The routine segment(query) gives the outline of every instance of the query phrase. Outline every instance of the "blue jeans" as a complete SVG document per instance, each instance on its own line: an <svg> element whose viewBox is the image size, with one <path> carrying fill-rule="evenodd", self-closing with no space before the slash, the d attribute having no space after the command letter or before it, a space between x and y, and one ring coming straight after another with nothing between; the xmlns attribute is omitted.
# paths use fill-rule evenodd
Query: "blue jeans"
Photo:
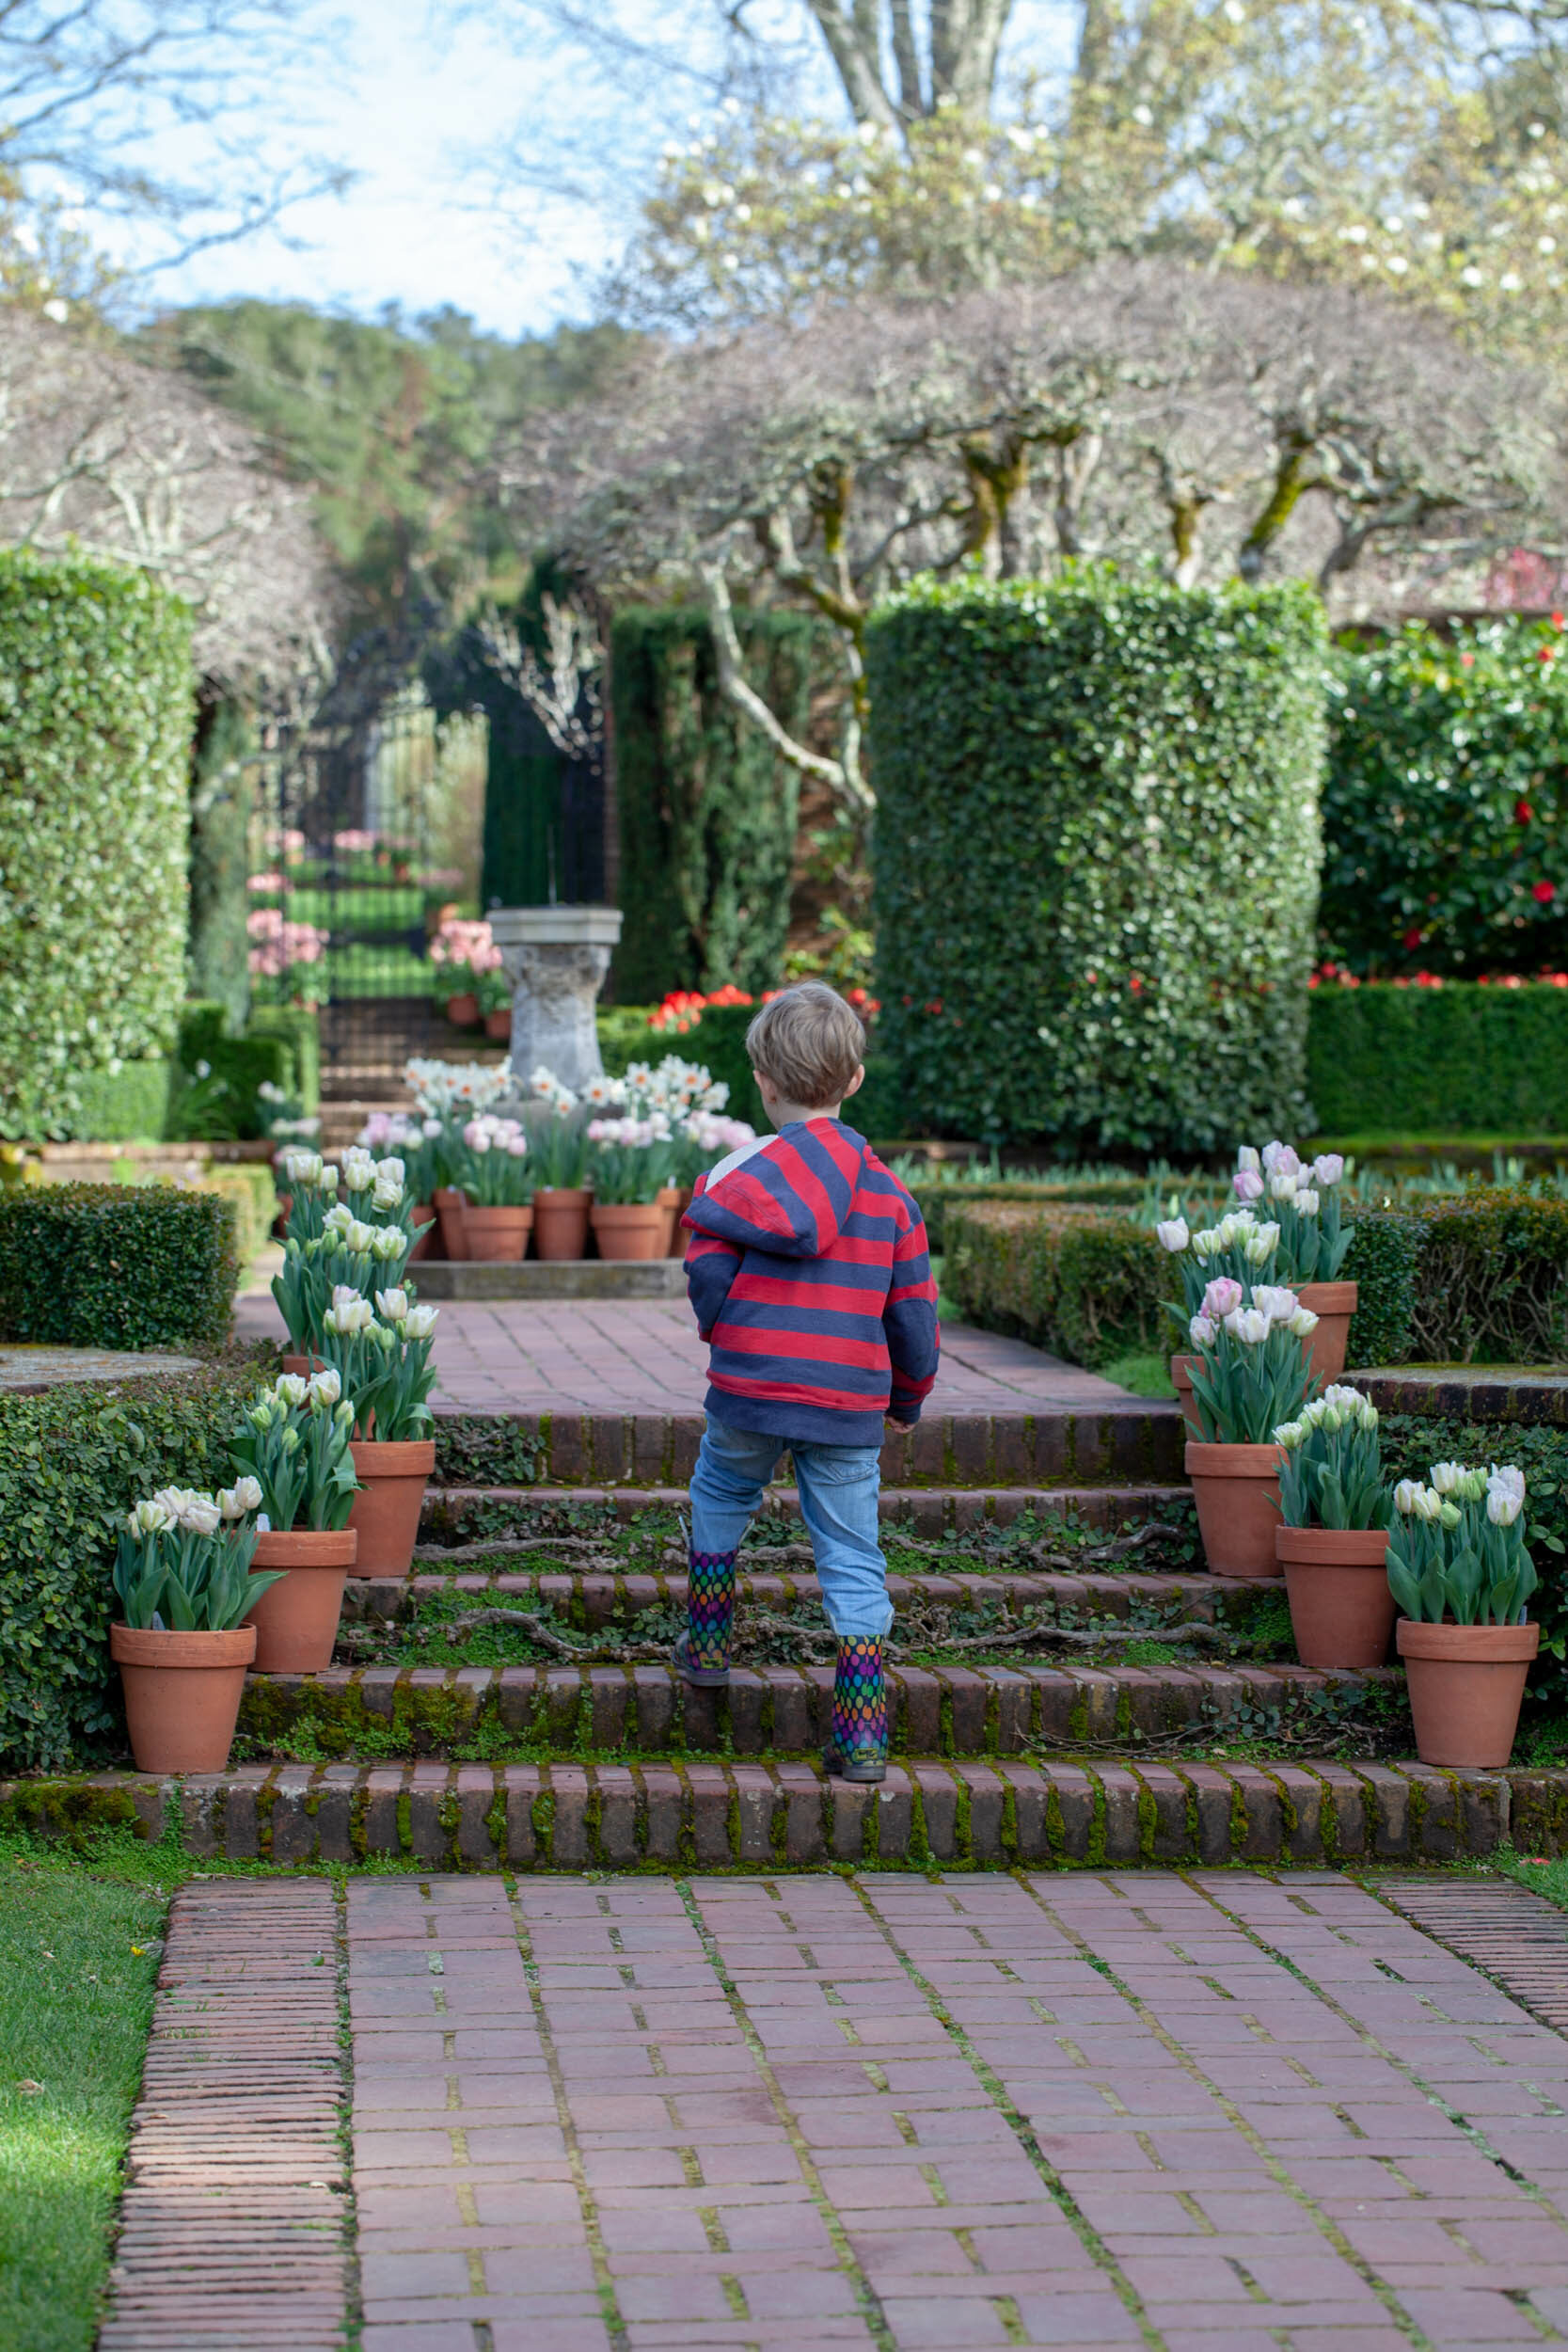
<svg viewBox="0 0 1568 2352"><path fill-rule="evenodd" d="M880 1639L890 1631L895 1614L886 1596L886 1565L879 1545L879 1448L802 1444L790 1445L805 1526L810 1536L829 1622L839 1638ZM723 1554L737 1549L787 1441L772 1435L736 1428L710 1416L690 1483L693 1550Z"/></svg>

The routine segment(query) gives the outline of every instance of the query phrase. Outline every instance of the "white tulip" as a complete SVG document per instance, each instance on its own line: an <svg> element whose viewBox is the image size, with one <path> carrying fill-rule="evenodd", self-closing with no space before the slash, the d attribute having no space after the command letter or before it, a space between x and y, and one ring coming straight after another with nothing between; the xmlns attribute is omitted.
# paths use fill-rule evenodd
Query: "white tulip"
<svg viewBox="0 0 1568 2352"><path fill-rule="evenodd" d="M398 1288L375 1293L376 1312L387 1322L395 1324L402 1321L408 1313L409 1302L405 1290Z"/></svg>
<svg viewBox="0 0 1568 2352"><path fill-rule="evenodd" d="M1236 1310L1225 1318L1226 1328L1240 1342L1248 1345L1261 1344L1267 1340L1271 1327L1268 1316L1256 1309L1248 1307Z"/></svg>
<svg viewBox="0 0 1568 2352"><path fill-rule="evenodd" d="M404 1196L404 1188L401 1182L388 1184L378 1179L372 1192L372 1211L384 1216L393 1213L401 1206Z"/></svg>
<svg viewBox="0 0 1568 2352"><path fill-rule="evenodd" d="M331 1406L337 1404L341 1394L341 1375L336 1368L328 1366L322 1369L309 1381L309 1398L312 1406Z"/></svg>
<svg viewBox="0 0 1568 2352"><path fill-rule="evenodd" d="M361 1220L352 1219L341 1235L342 1247L351 1253L356 1255L369 1254L373 1245L375 1229Z"/></svg>
<svg viewBox="0 0 1568 2352"><path fill-rule="evenodd" d="M401 1157L390 1155L380 1160L375 1166L375 1177L378 1184L383 1183L401 1190L405 1179L405 1164Z"/></svg>
<svg viewBox="0 0 1568 2352"><path fill-rule="evenodd" d="M1213 1344L1218 1335L1218 1327L1213 1320L1206 1315L1198 1314L1191 1317L1188 1327L1190 1340L1194 1347L1200 1349Z"/></svg>
<svg viewBox="0 0 1568 2352"><path fill-rule="evenodd" d="M1294 1450L1302 1444L1307 1434L1305 1422L1297 1421L1278 1425L1273 1431L1273 1441L1290 1450Z"/></svg>
<svg viewBox="0 0 1568 2352"><path fill-rule="evenodd" d="M262 1501L262 1490L260 1483L252 1474L240 1477L232 1490L237 1495L245 1511L254 1511L259 1509Z"/></svg>
<svg viewBox="0 0 1568 2352"><path fill-rule="evenodd" d="M1158 1223L1155 1229L1157 1238L1164 1248L1172 1254L1179 1254L1188 1248L1190 1237L1189 1229L1184 1219L1179 1217Z"/></svg>
<svg viewBox="0 0 1568 2352"><path fill-rule="evenodd" d="M308 1400L308 1382L303 1376L286 1373L276 1381L273 1392L277 1399L287 1406L296 1408L303 1407Z"/></svg>
<svg viewBox="0 0 1568 2352"><path fill-rule="evenodd" d="M1254 1286L1251 1295L1251 1303L1264 1313L1271 1322L1286 1322L1296 1312L1299 1303L1295 1292L1285 1286L1265 1284Z"/></svg>
<svg viewBox="0 0 1568 2352"><path fill-rule="evenodd" d="M325 1163L323 1168L320 1182L323 1190L336 1191L339 1183L340 1172L335 1163Z"/></svg>
<svg viewBox="0 0 1568 2352"><path fill-rule="evenodd" d="M340 1239L346 1234L355 1222L352 1213L345 1203L339 1202L328 1212L324 1220L324 1232L332 1237Z"/></svg>
<svg viewBox="0 0 1568 2352"><path fill-rule="evenodd" d="M1318 1194L1314 1189L1298 1187L1295 1196L1295 1204L1298 1214L1307 1216L1316 1216L1319 1212L1320 1202Z"/></svg>
<svg viewBox="0 0 1568 2352"><path fill-rule="evenodd" d="M1276 1170L1298 1175L1303 1165L1293 1147L1275 1139L1264 1146L1260 1155L1260 1162L1263 1172L1271 1177Z"/></svg>
<svg viewBox="0 0 1568 2352"><path fill-rule="evenodd" d="M321 1154L291 1147L282 1153L282 1167L285 1179L291 1189L311 1188L321 1184L324 1166Z"/></svg>
<svg viewBox="0 0 1568 2352"><path fill-rule="evenodd" d="M1342 1180L1345 1164L1343 1156L1336 1153L1324 1153L1318 1156L1312 1164L1311 1174L1316 1184L1323 1188L1332 1188Z"/></svg>
<svg viewBox="0 0 1568 2352"><path fill-rule="evenodd" d="M146 1535L165 1532L176 1523L176 1513L168 1509L163 1501L155 1498L138 1502L127 1517L126 1528L134 1535Z"/></svg>
<svg viewBox="0 0 1568 2352"><path fill-rule="evenodd" d="M437 1310L432 1305L418 1305L411 1308L403 1321L401 1327L403 1338L411 1341L423 1341L433 1334L437 1319Z"/></svg>
<svg viewBox="0 0 1568 2352"><path fill-rule="evenodd" d="M1256 1267L1266 1265L1275 1252L1277 1228L1261 1228L1248 1234L1243 1246L1243 1253L1245 1263Z"/></svg>
<svg viewBox="0 0 1568 2352"><path fill-rule="evenodd" d="M1364 1402L1360 1391L1346 1384L1331 1384L1323 1391L1323 1401L1350 1412L1357 1409Z"/></svg>
<svg viewBox="0 0 1568 2352"><path fill-rule="evenodd" d="M1443 1498L1430 1486L1417 1486L1411 1508L1415 1516L1429 1523L1435 1523L1442 1518L1445 1506Z"/></svg>
<svg viewBox="0 0 1568 2352"><path fill-rule="evenodd" d="M348 1189L357 1192L368 1188L375 1180L376 1164L370 1152L350 1148L345 1153L341 1164L342 1179Z"/></svg>
<svg viewBox="0 0 1568 2352"><path fill-rule="evenodd" d="M1491 1465L1487 1476L1487 1492L1498 1491L1513 1495L1522 1503L1526 1493L1526 1482L1524 1474L1516 1466L1502 1466Z"/></svg>
<svg viewBox="0 0 1568 2352"><path fill-rule="evenodd" d="M375 1230L370 1243L370 1253L382 1263L387 1263L405 1254L408 1248L408 1240L401 1226L385 1226Z"/></svg>
<svg viewBox="0 0 1568 2352"><path fill-rule="evenodd" d="M202 1535L213 1535L221 1523L222 1516L218 1503L213 1498L198 1493L190 1493L184 1499L179 1517L179 1525L185 1531Z"/></svg>
<svg viewBox="0 0 1568 2352"><path fill-rule="evenodd" d="M429 1117L422 1120L420 1131L425 1140L433 1140L440 1136L443 1131L441 1121L438 1118Z"/></svg>
<svg viewBox="0 0 1568 2352"><path fill-rule="evenodd" d="M352 1305L358 1300L361 1295L356 1286L349 1284L338 1284L333 1287L331 1304L334 1309L340 1310Z"/></svg>
<svg viewBox="0 0 1568 2352"><path fill-rule="evenodd" d="M1268 1179L1268 1191L1271 1199L1278 1200L1289 1200L1295 1197L1298 1187L1298 1181L1295 1173L1276 1167Z"/></svg>
<svg viewBox="0 0 1568 2352"><path fill-rule="evenodd" d="M1519 1517L1523 1506L1523 1496L1497 1486L1491 1486L1488 1490L1486 1503L1488 1519L1495 1525L1505 1527L1513 1525Z"/></svg>
<svg viewBox="0 0 1568 2352"><path fill-rule="evenodd" d="M218 1489L215 1499L222 1518L226 1521L236 1521L245 1516L248 1507L240 1495L239 1489L237 1486L225 1489Z"/></svg>
<svg viewBox="0 0 1568 2352"><path fill-rule="evenodd" d="M1396 1510L1402 1516L1411 1516L1415 1513L1416 1498L1422 1491L1418 1482L1407 1479L1398 1482L1394 1491L1394 1502Z"/></svg>
<svg viewBox="0 0 1568 2352"><path fill-rule="evenodd" d="M1431 1486L1441 1495L1448 1496L1457 1489L1466 1475L1465 1466L1452 1460L1432 1464L1429 1474Z"/></svg>
<svg viewBox="0 0 1568 2352"><path fill-rule="evenodd" d="M1295 1311L1288 1320L1286 1327L1291 1334L1299 1338L1307 1338L1317 1327L1319 1318L1315 1312L1299 1305Z"/></svg>
<svg viewBox="0 0 1568 2352"><path fill-rule="evenodd" d="M1222 1246L1216 1229L1202 1229L1192 1236L1192 1246L1195 1255L1200 1263L1207 1263L1218 1255Z"/></svg>
<svg viewBox="0 0 1568 2352"><path fill-rule="evenodd" d="M1259 1152L1254 1147L1243 1145L1237 1150L1237 1170L1257 1174L1261 1172L1261 1161Z"/></svg>

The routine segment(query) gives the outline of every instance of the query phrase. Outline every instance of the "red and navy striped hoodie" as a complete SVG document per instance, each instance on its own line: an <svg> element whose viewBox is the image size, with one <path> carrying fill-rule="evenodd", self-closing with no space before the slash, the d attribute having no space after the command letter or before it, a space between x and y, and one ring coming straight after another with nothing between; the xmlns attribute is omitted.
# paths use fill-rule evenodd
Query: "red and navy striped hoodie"
<svg viewBox="0 0 1568 2352"><path fill-rule="evenodd" d="M799 1441L848 1446L879 1446L884 1413L912 1424L937 1376L939 1347L936 1298L923 1219L912 1199L860 1136L838 1120L822 1117L789 1124L767 1141L746 1146L701 1177L683 1224L691 1232L685 1262L689 1297L711 1355L706 1409L722 1422Z"/></svg>

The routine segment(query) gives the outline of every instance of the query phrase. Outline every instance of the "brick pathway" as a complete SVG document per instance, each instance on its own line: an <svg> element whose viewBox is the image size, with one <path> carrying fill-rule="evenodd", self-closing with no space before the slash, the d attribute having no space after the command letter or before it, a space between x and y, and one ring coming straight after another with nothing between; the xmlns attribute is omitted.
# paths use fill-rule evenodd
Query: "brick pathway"
<svg viewBox="0 0 1568 2352"><path fill-rule="evenodd" d="M441 1381L434 1403L446 1411L578 1411L600 1414L699 1412L705 1391L706 1353L684 1301L451 1303L441 1306L436 1357ZM943 1326L943 1365L929 1410L982 1414L1024 1410L1037 1406L1090 1407L1126 1403L1126 1391L1083 1369L1061 1361L1024 1343L957 1324ZM236 1301L236 1326L241 1336L285 1339L283 1321L270 1296L254 1291Z"/></svg>
<svg viewBox="0 0 1568 2352"><path fill-rule="evenodd" d="M1435 2352L1568 2339L1568 2043L1367 1892L1338 1878L1148 1873L1096 1876L736 1880L524 1880L512 1899L499 1878L354 1883L348 1903L364 2352L636 2352L657 2346L787 2352L842 2344L913 2352L1015 2344L1181 2352Z"/></svg>

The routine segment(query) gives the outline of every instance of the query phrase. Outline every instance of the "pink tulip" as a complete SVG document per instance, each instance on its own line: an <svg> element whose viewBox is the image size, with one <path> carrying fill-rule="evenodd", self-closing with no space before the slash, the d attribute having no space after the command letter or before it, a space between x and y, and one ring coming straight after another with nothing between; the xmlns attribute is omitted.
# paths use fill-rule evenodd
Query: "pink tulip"
<svg viewBox="0 0 1568 2352"><path fill-rule="evenodd" d="M1203 1296L1202 1312L1215 1322L1221 1322L1240 1307L1243 1296L1243 1289L1241 1282L1232 1278L1216 1278L1208 1284Z"/></svg>

